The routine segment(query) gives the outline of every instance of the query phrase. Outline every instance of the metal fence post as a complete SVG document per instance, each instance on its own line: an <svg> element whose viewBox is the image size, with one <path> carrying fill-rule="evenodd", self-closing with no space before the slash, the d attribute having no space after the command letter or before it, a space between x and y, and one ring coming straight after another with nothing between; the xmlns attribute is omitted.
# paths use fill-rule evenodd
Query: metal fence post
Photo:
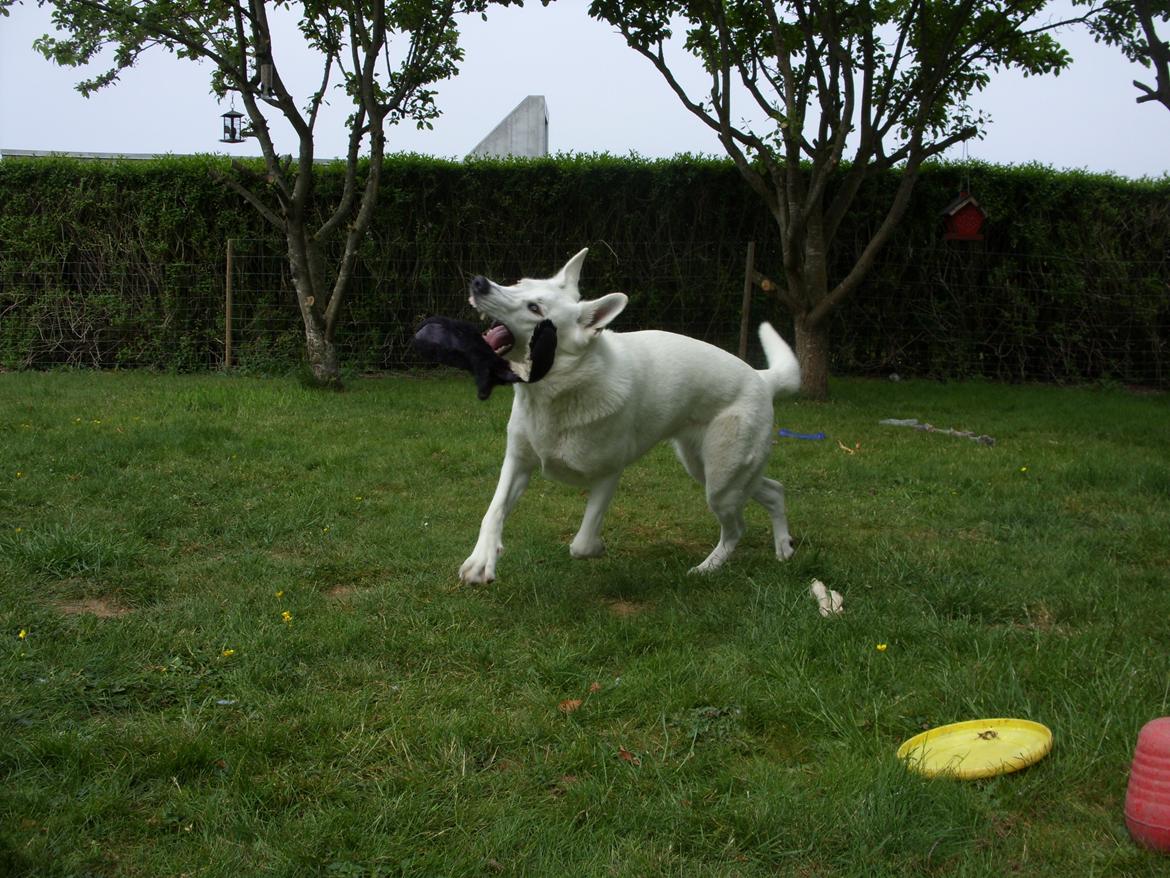
<svg viewBox="0 0 1170 878"><path fill-rule="evenodd" d="M742 304L738 356L746 362L749 331L751 297L754 278L755 241L750 241L747 246L744 288Z"/></svg>
<svg viewBox="0 0 1170 878"><path fill-rule="evenodd" d="M230 371L232 362L233 308L233 285L234 239L227 239L225 281L225 317L224 360L223 367L224 371Z"/></svg>

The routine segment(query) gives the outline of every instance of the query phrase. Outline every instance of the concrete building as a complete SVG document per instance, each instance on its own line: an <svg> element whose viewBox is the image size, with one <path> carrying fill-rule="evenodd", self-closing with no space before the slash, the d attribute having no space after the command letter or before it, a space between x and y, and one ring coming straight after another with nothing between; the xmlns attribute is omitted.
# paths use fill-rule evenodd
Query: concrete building
<svg viewBox="0 0 1170 878"><path fill-rule="evenodd" d="M540 157L548 155L548 113L545 97L535 95L527 97L492 130L471 152L468 157Z"/></svg>

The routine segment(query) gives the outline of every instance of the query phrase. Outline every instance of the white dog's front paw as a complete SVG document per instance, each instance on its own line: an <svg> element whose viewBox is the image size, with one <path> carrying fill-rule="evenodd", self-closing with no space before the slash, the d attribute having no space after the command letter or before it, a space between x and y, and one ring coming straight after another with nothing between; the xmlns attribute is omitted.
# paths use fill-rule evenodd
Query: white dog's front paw
<svg viewBox="0 0 1170 878"><path fill-rule="evenodd" d="M482 551L479 547L465 560L460 569L460 579L467 583L486 583L494 581L495 575L496 560L502 551L502 546L498 546L493 550Z"/></svg>
<svg viewBox="0 0 1170 878"><path fill-rule="evenodd" d="M791 558L795 554L795 550L791 537L785 537L777 542L777 556L779 560L785 561Z"/></svg>
<svg viewBox="0 0 1170 878"><path fill-rule="evenodd" d="M603 557L606 553L606 547L604 541L598 537L592 540L576 538L570 544L570 556L576 559L594 558Z"/></svg>

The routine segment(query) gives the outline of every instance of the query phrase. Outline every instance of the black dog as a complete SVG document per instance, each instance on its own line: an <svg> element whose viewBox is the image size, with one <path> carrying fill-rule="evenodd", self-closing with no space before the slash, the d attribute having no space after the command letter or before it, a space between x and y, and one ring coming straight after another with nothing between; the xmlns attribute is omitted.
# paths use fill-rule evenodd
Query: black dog
<svg viewBox="0 0 1170 878"><path fill-rule="evenodd" d="M471 322L442 317L431 317L422 323L413 339L413 347L424 358L468 371L474 376L479 400L487 400L495 386L514 383L524 380L513 371L510 363L494 351L483 337L478 326ZM552 366L556 348L556 327L546 319L536 327L529 345L531 364L528 383L534 383L544 377Z"/></svg>

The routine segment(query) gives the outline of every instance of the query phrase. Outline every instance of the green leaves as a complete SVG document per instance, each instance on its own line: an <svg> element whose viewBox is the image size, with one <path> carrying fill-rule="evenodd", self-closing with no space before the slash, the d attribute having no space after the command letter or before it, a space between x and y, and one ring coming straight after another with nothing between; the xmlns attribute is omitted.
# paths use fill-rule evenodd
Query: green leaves
<svg viewBox="0 0 1170 878"><path fill-rule="evenodd" d="M779 164L810 159L815 169L842 162L848 138L854 167L889 167L909 158L917 162L978 131L984 121L967 108L968 99L987 84L993 71L1012 66L1033 74L1057 72L1069 63L1069 56L1050 34L1029 24L1046 5L1045 0L974 3L958 0L813 3L688 0L636 3L625 0L593 0L589 14L617 26L629 45L653 61L689 109L720 133L734 159L760 154ZM678 46L671 29L686 28L682 48L710 74L710 81L687 95L678 78L686 63L667 54ZM787 192L791 184L772 175L759 179ZM751 116L765 120L754 125L744 119Z"/></svg>
<svg viewBox="0 0 1170 878"><path fill-rule="evenodd" d="M715 132L737 168L776 221L785 273L779 296L800 325L819 333L831 311L858 289L906 210L923 161L980 134L987 120L968 103L999 68L1016 67L1028 73L1056 72L1068 63L1069 57L1045 30L1029 24L1047 0L884 0L758 3L753 0L661 0L652 3L594 0L589 13L616 26L629 46L652 62L687 110ZM897 167L902 177L856 262L839 280L829 281L829 260L838 232L862 186L870 178ZM827 375L827 360L812 366L807 350L826 351L826 345L797 340L805 371L805 393L819 398L826 389L809 385L808 375ZM683 71L697 61L709 77L689 91ZM670 28L686 28L682 51L692 57L679 63Z"/></svg>

